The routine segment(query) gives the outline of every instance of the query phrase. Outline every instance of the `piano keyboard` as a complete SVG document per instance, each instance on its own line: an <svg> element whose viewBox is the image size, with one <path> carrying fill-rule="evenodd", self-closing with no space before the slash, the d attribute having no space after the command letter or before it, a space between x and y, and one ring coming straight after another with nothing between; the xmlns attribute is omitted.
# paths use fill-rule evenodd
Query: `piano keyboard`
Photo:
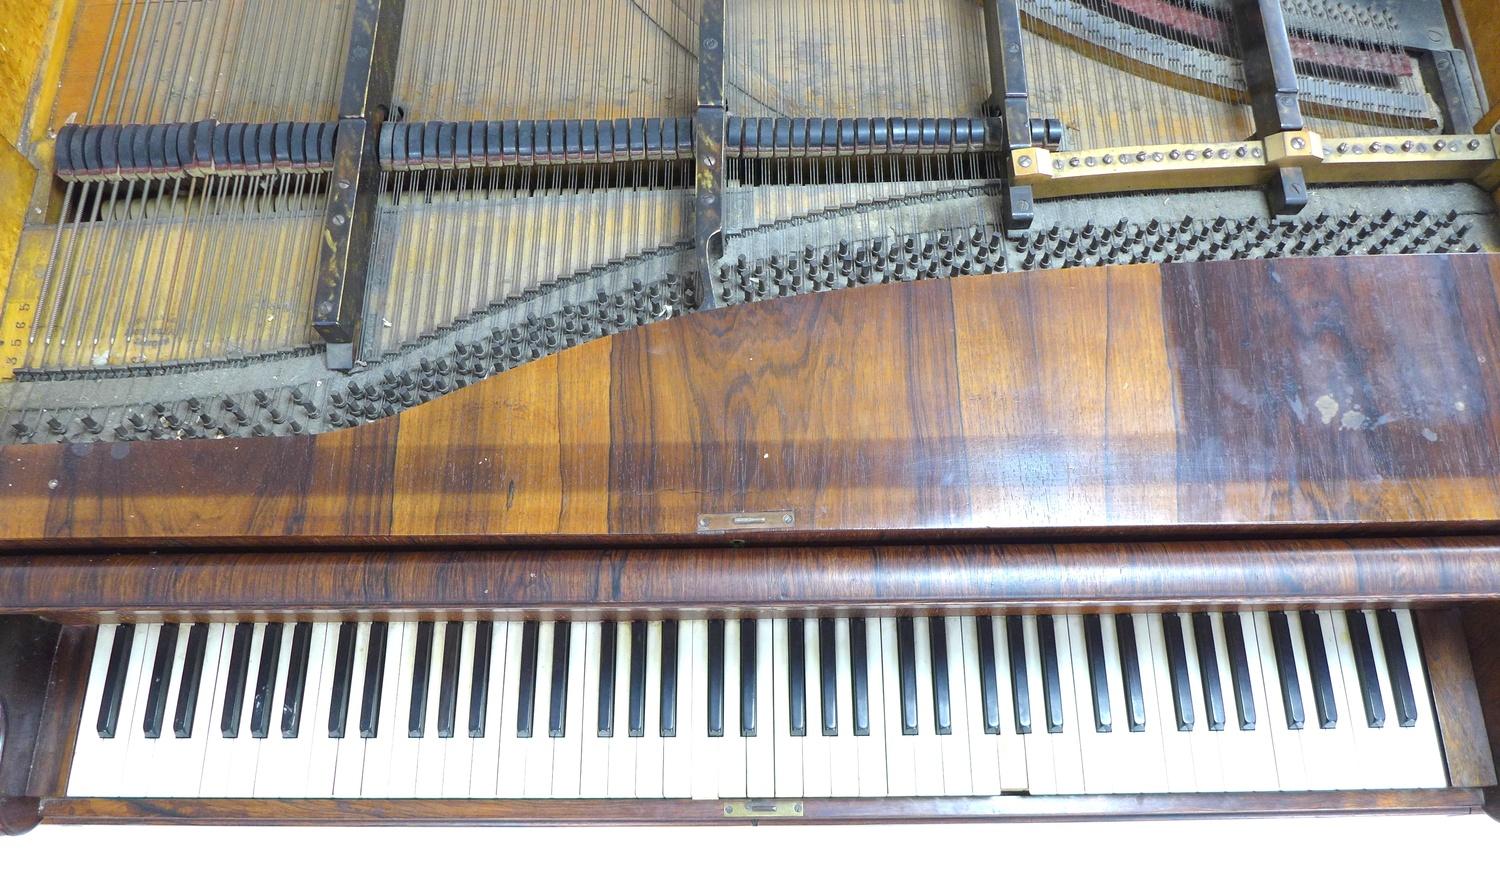
<svg viewBox="0 0 1500 883"><path fill-rule="evenodd" d="M95 797L468 798L717 798L1222 792L1445 787L1447 780L1424 666L1409 610L1289 611L619 621L219 622L103 625L99 628L67 793Z"/></svg>

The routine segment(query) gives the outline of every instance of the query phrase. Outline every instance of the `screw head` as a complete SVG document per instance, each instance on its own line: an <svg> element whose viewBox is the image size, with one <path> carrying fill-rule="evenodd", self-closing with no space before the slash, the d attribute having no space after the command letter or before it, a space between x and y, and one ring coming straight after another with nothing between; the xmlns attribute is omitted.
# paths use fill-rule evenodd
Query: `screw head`
<svg viewBox="0 0 1500 883"><path fill-rule="evenodd" d="M1291 139L1291 146L1295 149L1300 150L1306 148L1306 140L1300 137L1295 137Z"/></svg>
<svg viewBox="0 0 1500 883"><path fill-rule="evenodd" d="M1018 159L1019 166L1023 168L1030 168L1032 164L1032 159L1028 156L1023 156Z"/></svg>
<svg viewBox="0 0 1500 883"><path fill-rule="evenodd" d="M709 50L713 50L717 49L719 45L719 41L715 38L709 37L704 42L704 47Z"/></svg>

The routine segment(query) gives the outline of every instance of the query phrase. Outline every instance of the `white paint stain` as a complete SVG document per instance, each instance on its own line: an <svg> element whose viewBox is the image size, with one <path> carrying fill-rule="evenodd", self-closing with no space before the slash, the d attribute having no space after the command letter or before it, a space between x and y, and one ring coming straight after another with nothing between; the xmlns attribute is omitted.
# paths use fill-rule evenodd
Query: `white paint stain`
<svg viewBox="0 0 1500 883"><path fill-rule="evenodd" d="M1326 425L1330 424L1339 411L1339 404L1331 395L1325 394L1317 399L1313 404L1319 413L1323 423Z"/></svg>
<svg viewBox="0 0 1500 883"><path fill-rule="evenodd" d="M1465 401L1458 401L1454 403L1454 410L1461 412L1465 411L1467 407Z"/></svg>
<svg viewBox="0 0 1500 883"><path fill-rule="evenodd" d="M1424 427L1421 434L1428 442L1436 442L1438 438L1437 433L1429 427Z"/></svg>
<svg viewBox="0 0 1500 883"><path fill-rule="evenodd" d="M59 480L53 479L48 481L47 486L49 490L54 490L58 488L60 484Z"/></svg>
<svg viewBox="0 0 1500 883"><path fill-rule="evenodd" d="M1340 421L1343 429L1360 430L1364 429L1367 423L1367 418L1361 413L1355 410L1351 410L1344 413Z"/></svg>

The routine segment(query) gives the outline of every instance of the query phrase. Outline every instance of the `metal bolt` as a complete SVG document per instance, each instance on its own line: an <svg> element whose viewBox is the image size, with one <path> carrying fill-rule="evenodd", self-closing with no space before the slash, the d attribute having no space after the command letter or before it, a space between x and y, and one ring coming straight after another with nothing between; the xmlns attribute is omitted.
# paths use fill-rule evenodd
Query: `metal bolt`
<svg viewBox="0 0 1500 883"><path fill-rule="evenodd" d="M341 190L347 190L350 186L350 182L346 180L339 180L337 183L337 187Z"/></svg>
<svg viewBox="0 0 1500 883"><path fill-rule="evenodd" d="M699 527L707 527L710 523L708 517L701 517L699 520Z"/></svg>
<svg viewBox="0 0 1500 883"><path fill-rule="evenodd" d="M1293 137L1291 140L1291 145L1293 149L1301 150L1306 147L1306 140L1300 137Z"/></svg>
<svg viewBox="0 0 1500 883"><path fill-rule="evenodd" d="M783 523L787 524L791 524L793 522L793 518L792 514L788 513L783 515L782 519Z"/></svg>
<svg viewBox="0 0 1500 883"><path fill-rule="evenodd" d="M332 219L332 223L336 226L340 227L345 224L345 217L342 215L335 215Z"/></svg>
<svg viewBox="0 0 1500 883"><path fill-rule="evenodd" d="M710 37L704 41L704 47L711 51L717 49L719 45L718 39Z"/></svg>
<svg viewBox="0 0 1500 883"><path fill-rule="evenodd" d="M1467 142L1467 148L1472 151L1472 150L1476 150L1480 147L1480 142L1476 139L1472 139Z"/></svg>
<svg viewBox="0 0 1500 883"><path fill-rule="evenodd" d="M1028 156L1023 156L1018 159L1019 166L1023 168L1030 168L1032 165L1032 159Z"/></svg>

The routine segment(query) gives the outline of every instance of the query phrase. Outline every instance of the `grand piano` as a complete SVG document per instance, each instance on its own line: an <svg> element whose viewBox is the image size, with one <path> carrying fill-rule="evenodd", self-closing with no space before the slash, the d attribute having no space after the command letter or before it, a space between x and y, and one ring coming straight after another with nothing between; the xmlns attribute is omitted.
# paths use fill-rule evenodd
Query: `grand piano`
<svg viewBox="0 0 1500 883"><path fill-rule="evenodd" d="M1483 85L1500 83L1494 28L1473 3L1255 0L726 0L570 6L571 18L525 4L435 0L203 2L57 0L11 11L24 40L5 74L30 85L4 119L6 278L0 461L0 830L19 834L39 823L305 824L737 823L1500 811L1493 754L1500 722L1500 143Z"/></svg>

